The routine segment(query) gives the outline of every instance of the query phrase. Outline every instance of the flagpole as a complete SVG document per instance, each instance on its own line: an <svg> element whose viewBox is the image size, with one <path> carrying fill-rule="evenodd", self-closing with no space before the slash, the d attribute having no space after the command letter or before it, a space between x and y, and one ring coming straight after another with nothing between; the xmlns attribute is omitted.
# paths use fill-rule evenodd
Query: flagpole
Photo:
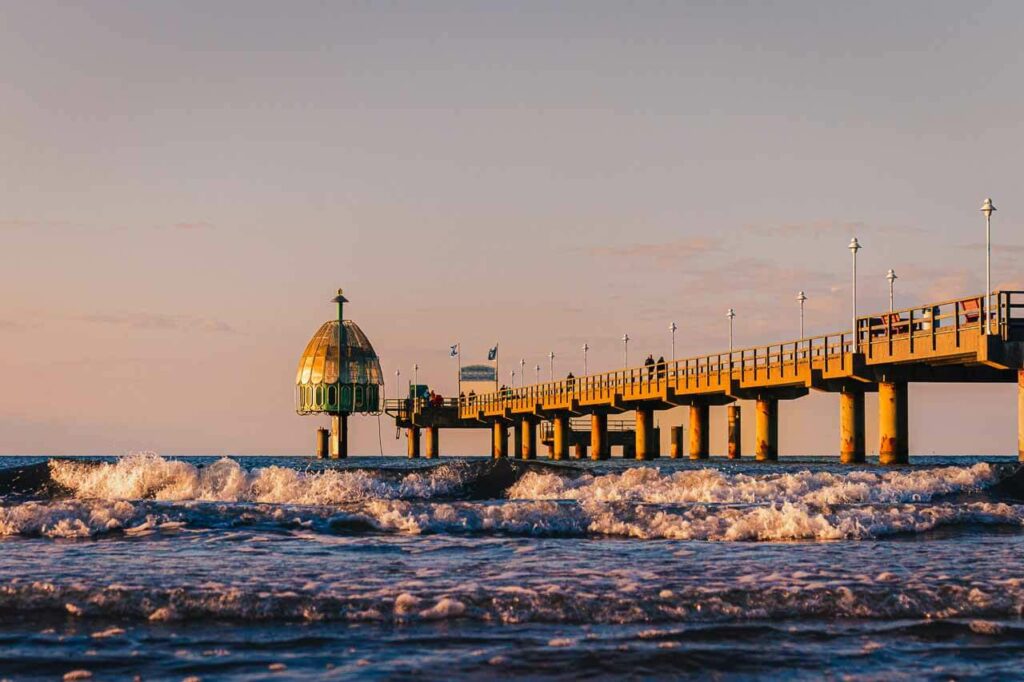
<svg viewBox="0 0 1024 682"><path fill-rule="evenodd" d="M495 345L495 390L497 391L499 387L498 383L499 377L499 356L500 350L499 345L497 342Z"/></svg>
<svg viewBox="0 0 1024 682"><path fill-rule="evenodd" d="M461 388L461 343L457 343L457 352L458 370L457 385L458 395L460 398L462 393Z"/></svg>

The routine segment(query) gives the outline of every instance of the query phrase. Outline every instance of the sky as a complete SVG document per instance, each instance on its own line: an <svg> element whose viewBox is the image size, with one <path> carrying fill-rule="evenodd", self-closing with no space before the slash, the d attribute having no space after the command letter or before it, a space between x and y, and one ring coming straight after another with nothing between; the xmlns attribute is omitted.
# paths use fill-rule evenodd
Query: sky
<svg viewBox="0 0 1024 682"><path fill-rule="evenodd" d="M629 333L631 361L669 353L669 322L676 322L679 358L727 348L727 308L734 307L737 348L797 337L797 291L806 291L808 334L846 330L850 314L850 237L860 239L858 303L862 312L887 307L886 270L897 270L897 306L972 295L984 289L984 197L993 197L993 284L1024 289L1020 157L1024 148L1023 3L1006 2L302 2L0 1L0 453L298 454L311 452L320 418L295 415L292 389L298 357L317 327L335 313L329 299L344 286L348 315L367 333L381 358L389 396L413 374L446 395L455 391L456 369L447 347L461 342L466 365L483 360L489 345L500 343L503 375L519 361L581 374L585 342L592 373L623 366L621 335ZM913 385L909 391L912 453L1014 453L1017 399L1013 385ZM838 447L838 397L814 393L780 407L781 454L834 454ZM390 418L361 417L351 420L353 453L405 452ZM486 453L487 433L442 433L443 454ZM712 416L712 453L725 452L724 408ZM868 396L868 450L877 451L876 409ZM679 408L657 415L662 431L687 419ZM752 452L752 404L745 412L745 449Z"/></svg>

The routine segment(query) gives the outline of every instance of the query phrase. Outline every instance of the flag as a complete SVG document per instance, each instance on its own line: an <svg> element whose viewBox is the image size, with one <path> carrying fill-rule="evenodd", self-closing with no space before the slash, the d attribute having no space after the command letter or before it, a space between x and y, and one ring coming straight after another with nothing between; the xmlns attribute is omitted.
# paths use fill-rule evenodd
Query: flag
<svg viewBox="0 0 1024 682"><path fill-rule="evenodd" d="M459 354L458 344L455 344L450 346L450 357L457 357Z"/></svg>
<svg viewBox="0 0 1024 682"><path fill-rule="evenodd" d="M497 343L495 346L489 349L487 358L488 362L497 359L498 347Z"/></svg>

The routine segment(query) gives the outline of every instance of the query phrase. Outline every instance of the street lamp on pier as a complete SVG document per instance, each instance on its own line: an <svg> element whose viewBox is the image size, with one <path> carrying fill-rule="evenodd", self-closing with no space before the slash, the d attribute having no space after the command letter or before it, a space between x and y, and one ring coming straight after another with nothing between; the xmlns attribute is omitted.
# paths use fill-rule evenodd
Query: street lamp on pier
<svg viewBox="0 0 1024 682"><path fill-rule="evenodd" d="M541 367L538 363L535 367L536 379L536 383L540 384L540 377Z"/></svg>
<svg viewBox="0 0 1024 682"><path fill-rule="evenodd" d="M993 204L991 198L986 198L980 210L985 214L986 224L986 284L984 314L985 326L984 335L989 333L991 317L991 213L997 210Z"/></svg>
<svg viewBox="0 0 1024 682"><path fill-rule="evenodd" d="M629 367L628 356L628 345L630 338L627 332L621 337L624 344L624 367L627 368Z"/></svg>
<svg viewBox="0 0 1024 682"><path fill-rule="evenodd" d="M889 284L889 311L891 314L894 310L894 284L896 279L898 278L894 270L890 268L886 274L886 278Z"/></svg>
<svg viewBox="0 0 1024 682"><path fill-rule="evenodd" d="M805 303L807 299L805 292L800 290L796 298L799 304L800 314L800 339L805 338L805 326L804 322L805 320L804 311Z"/></svg>
<svg viewBox="0 0 1024 682"><path fill-rule="evenodd" d="M675 334L678 328L674 321L669 324L669 329L671 336L671 358L673 361L676 357L675 346Z"/></svg>
<svg viewBox="0 0 1024 682"><path fill-rule="evenodd" d="M857 328L857 252L862 248L856 237L852 237L848 247L852 255L852 307L851 330L853 342L853 348L854 352L859 352L859 336Z"/></svg>
<svg viewBox="0 0 1024 682"><path fill-rule="evenodd" d="M549 380L553 382L553 363L555 355L553 351L551 351L548 356L549 360Z"/></svg>
<svg viewBox="0 0 1024 682"><path fill-rule="evenodd" d="M520 363L520 381L521 387L525 382L525 358L521 358Z"/></svg>
<svg viewBox="0 0 1024 682"><path fill-rule="evenodd" d="M401 391L400 390L400 378L401 374L400 369L395 369L396 383L396 398L400 398Z"/></svg>
<svg viewBox="0 0 1024 682"><path fill-rule="evenodd" d="M729 350L731 355L733 349L733 321L736 315L734 310L730 307L727 312L727 317L729 320Z"/></svg>
<svg viewBox="0 0 1024 682"><path fill-rule="evenodd" d="M584 376L588 375L588 352L590 348L588 344L584 343L582 347L583 354L584 368Z"/></svg>

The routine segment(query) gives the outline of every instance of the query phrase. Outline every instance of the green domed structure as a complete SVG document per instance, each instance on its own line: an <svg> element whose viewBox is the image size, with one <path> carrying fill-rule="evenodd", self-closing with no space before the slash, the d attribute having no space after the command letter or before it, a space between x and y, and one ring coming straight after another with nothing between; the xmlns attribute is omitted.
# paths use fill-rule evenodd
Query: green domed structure
<svg viewBox="0 0 1024 682"><path fill-rule="evenodd" d="M347 457L347 418L349 414L378 414L380 410L380 397L383 380L379 359L367 337L355 323L343 318L343 306L347 301L340 289L332 301L338 303L338 319L325 322L311 338L299 361L296 379L296 410L299 415L326 414L332 417L330 455L337 457ZM325 431L321 430L318 453L322 455L326 449Z"/></svg>

